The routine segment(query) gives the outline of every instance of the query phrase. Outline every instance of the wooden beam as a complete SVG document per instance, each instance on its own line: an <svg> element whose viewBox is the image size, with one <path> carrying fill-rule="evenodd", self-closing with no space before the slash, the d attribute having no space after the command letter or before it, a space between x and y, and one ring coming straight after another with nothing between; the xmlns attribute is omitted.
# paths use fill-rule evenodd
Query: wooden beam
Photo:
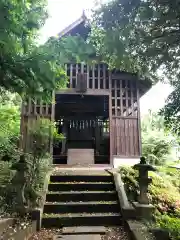
<svg viewBox="0 0 180 240"><path fill-rule="evenodd" d="M83 95L105 95L105 96L110 94L110 91L105 89L87 89L87 92L83 93ZM77 94L76 89L61 89L57 91L56 90L55 94L75 94L80 95L80 93L78 93Z"/></svg>
<svg viewBox="0 0 180 240"><path fill-rule="evenodd" d="M141 124L140 109L140 100L139 102L140 98L139 90L139 86L138 83L136 89L137 87L137 104L138 110L137 114L138 120L138 133L139 137L138 135L139 139L138 138L139 142L138 140L139 143L139 152L141 156L142 152L142 143L141 128Z"/></svg>
<svg viewBox="0 0 180 240"><path fill-rule="evenodd" d="M109 72L109 92L108 90L109 94L109 123L110 139L110 164L113 165L113 133L112 118L112 78L110 70ZM106 79L103 80L106 81Z"/></svg>

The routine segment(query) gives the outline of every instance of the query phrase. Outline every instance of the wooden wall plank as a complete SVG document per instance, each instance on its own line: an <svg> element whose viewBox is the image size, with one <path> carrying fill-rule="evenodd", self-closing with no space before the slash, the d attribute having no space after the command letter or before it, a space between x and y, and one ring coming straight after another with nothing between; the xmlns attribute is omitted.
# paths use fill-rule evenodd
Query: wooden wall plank
<svg viewBox="0 0 180 240"><path fill-rule="evenodd" d="M112 117L112 78L111 71L109 71L109 87L108 85L109 89L109 123L110 139L110 162L113 166L113 155L114 149L113 151L114 143L114 125ZM104 79L104 84L106 84L106 79Z"/></svg>
<svg viewBox="0 0 180 240"><path fill-rule="evenodd" d="M103 89L106 89L106 68L104 64L103 65Z"/></svg>
<svg viewBox="0 0 180 240"><path fill-rule="evenodd" d="M138 119L128 118L118 118L114 117L112 121L113 129L112 133L113 135L113 145L112 147L113 151L113 155L118 156L122 156L131 157L140 156L138 140L138 134L137 129L138 123Z"/></svg>
<svg viewBox="0 0 180 240"><path fill-rule="evenodd" d="M87 65L87 90L89 87L89 69L90 71L89 65Z"/></svg>
<svg viewBox="0 0 180 240"><path fill-rule="evenodd" d="M92 70L92 88L95 89L95 65L93 63Z"/></svg>
<svg viewBox="0 0 180 240"><path fill-rule="evenodd" d="M70 64L70 81L69 85L71 89L73 86L73 79L72 81L73 75L73 66L74 65Z"/></svg>
<svg viewBox="0 0 180 240"><path fill-rule="evenodd" d="M134 80L131 80L130 85L130 92L131 102L131 106L132 116L134 116L134 101L133 88L133 82L132 81Z"/></svg>
<svg viewBox="0 0 180 240"><path fill-rule="evenodd" d="M100 65L99 63L97 67L98 75L98 89L100 89L100 82L101 82L100 78L100 74L101 68L100 70Z"/></svg>
<svg viewBox="0 0 180 240"><path fill-rule="evenodd" d="M136 90L137 88L137 114L138 122L137 127L138 137L137 141L139 146L138 146L140 154L141 156L142 152L142 144L141 129L141 123L140 108L140 97L139 90L139 86L137 86Z"/></svg>

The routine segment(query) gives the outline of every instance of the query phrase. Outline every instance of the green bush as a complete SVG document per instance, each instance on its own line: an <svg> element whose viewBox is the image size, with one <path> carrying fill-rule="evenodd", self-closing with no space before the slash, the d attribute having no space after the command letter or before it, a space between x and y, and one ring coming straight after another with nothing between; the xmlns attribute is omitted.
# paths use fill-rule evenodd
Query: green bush
<svg viewBox="0 0 180 240"><path fill-rule="evenodd" d="M163 165L168 159L168 157L172 148L172 143L171 139L162 132L153 131L146 133L142 133L142 146L143 156L147 159L150 164L157 165Z"/></svg>
<svg viewBox="0 0 180 240"><path fill-rule="evenodd" d="M127 194L129 200L132 201L137 201L137 197L139 192L138 183L136 179L138 176L138 172L132 168L130 167L124 167L126 166L120 168L120 170L121 176L124 183L125 190Z"/></svg>
<svg viewBox="0 0 180 240"><path fill-rule="evenodd" d="M173 168L169 167L158 167L159 172L161 173L162 177L164 177L170 182L177 188L179 189L179 193L180 191L180 169Z"/></svg>
<svg viewBox="0 0 180 240"><path fill-rule="evenodd" d="M19 140L20 132L20 112L19 107L16 106L2 105L0 107L0 159L5 158L5 160L9 160L14 159L19 156L18 153L17 145Z"/></svg>
<svg viewBox="0 0 180 240"><path fill-rule="evenodd" d="M8 207L7 204L6 200L7 196L9 196L9 200L12 199L12 196L9 191L9 187L14 176L15 172L11 170L12 163L10 162L1 162L0 160L0 213L1 215L5 213Z"/></svg>
<svg viewBox="0 0 180 240"><path fill-rule="evenodd" d="M164 213L164 211L169 214L173 214L175 216L179 216L180 218L179 212L180 214L180 194L179 190L176 186L172 184L168 177L163 175L163 177L155 173L151 173L152 180L152 184L150 185L148 194L149 196L150 201L156 208L160 213ZM137 201L137 198L139 191L137 179L138 173L137 171L130 167L122 167L121 166L120 171L127 195L129 200L132 201Z"/></svg>
<svg viewBox="0 0 180 240"><path fill-rule="evenodd" d="M14 175L14 174L11 170L11 166L12 164L8 162L0 162L0 184L1 188L3 186L5 186L10 183Z"/></svg>
<svg viewBox="0 0 180 240"><path fill-rule="evenodd" d="M158 173L152 173L148 174L152 177L152 183L149 187L148 193L150 201L156 208L155 215L155 221L156 219L155 225L169 231L173 240L180 239L180 195L179 186L175 185L176 180L179 181L179 172L176 170L171 171L167 169L163 168L159 168L159 170L164 169ZM137 198L139 191L137 179L138 173L137 171L130 167L120 167L120 171L122 179L129 201L137 201ZM169 178L173 176L173 180ZM167 175L166 173L167 170Z"/></svg>
<svg viewBox="0 0 180 240"><path fill-rule="evenodd" d="M157 165L164 165L164 163L169 161L169 159L174 160L175 160L175 157L173 153L173 147L178 144L177 138L173 136L171 132L166 130L165 131L164 122L164 118L156 113L149 111L148 115L143 116L142 121L141 127L142 133L142 149L143 155L147 160L150 164Z"/></svg>
<svg viewBox="0 0 180 240"><path fill-rule="evenodd" d="M157 217L156 218L156 226L159 228L166 230L170 233L170 236L171 240L180 240L180 219L166 215L162 215Z"/></svg>

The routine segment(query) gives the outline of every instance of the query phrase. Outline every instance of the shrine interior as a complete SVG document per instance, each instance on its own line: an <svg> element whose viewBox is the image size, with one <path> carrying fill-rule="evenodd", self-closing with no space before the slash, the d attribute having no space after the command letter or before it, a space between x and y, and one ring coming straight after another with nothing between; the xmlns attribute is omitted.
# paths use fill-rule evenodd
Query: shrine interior
<svg viewBox="0 0 180 240"><path fill-rule="evenodd" d="M110 150L109 121L109 96L107 95L100 96L92 95L68 94L56 94L55 116L55 120L57 123L58 133L63 133L66 139L62 142L55 146L54 145L53 154L55 156L60 156L63 160L65 164L66 162L68 149L94 149L94 154L95 164L109 164L110 160Z"/></svg>

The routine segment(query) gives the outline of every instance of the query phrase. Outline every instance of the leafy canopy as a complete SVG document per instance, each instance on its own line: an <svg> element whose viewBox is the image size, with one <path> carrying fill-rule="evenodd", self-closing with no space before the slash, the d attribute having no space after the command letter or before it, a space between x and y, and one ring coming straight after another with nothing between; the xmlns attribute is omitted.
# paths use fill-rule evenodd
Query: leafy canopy
<svg viewBox="0 0 180 240"><path fill-rule="evenodd" d="M21 101L19 101L19 97L13 94L8 93L5 95L1 95L0 100L0 159L1 161L4 157L4 160L8 160L10 159L14 160L16 159L18 154L17 145L19 140L20 134L20 105Z"/></svg>
<svg viewBox="0 0 180 240"><path fill-rule="evenodd" d="M46 10L47 0L2 0L0 3L0 87L6 90L18 93L22 95L26 94L31 95L45 95L49 93L57 87L61 87L66 80L65 73L63 67L65 62L78 58L80 59L80 55L86 55L86 43L79 37L69 37L65 39L52 38L47 42L41 46L37 46L37 42L39 30L44 24L48 15Z"/></svg>
<svg viewBox="0 0 180 240"><path fill-rule="evenodd" d="M52 84L52 79L47 78L45 70L50 72L53 78L53 73L51 69L50 63L43 57L45 56L39 54L35 46L35 39L37 36L38 31L44 23L47 16L47 13L45 7L48 1L42 0L19 0L2 0L0 3L0 72L0 86L8 90L20 93L31 91L38 92L41 86L46 86L47 83Z"/></svg>
<svg viewBox="0 0 180 240"><path fill-rule="evenodd" d="M180 42L180 27L179 23L180 19L180 1L165 0L112 0L105 4L101 4L99 8L94 12L93 23L94 28L93 29L91 38L99 53L103 55L105 60L112 64L112 65L131 72L133 71L141 73L141 74L153 76L153 79L157 74L157 69L161 68L169 79L173 79L173 77L179 78L180 74L179 68L180 60L180 50L179 46Z"/></svg>

